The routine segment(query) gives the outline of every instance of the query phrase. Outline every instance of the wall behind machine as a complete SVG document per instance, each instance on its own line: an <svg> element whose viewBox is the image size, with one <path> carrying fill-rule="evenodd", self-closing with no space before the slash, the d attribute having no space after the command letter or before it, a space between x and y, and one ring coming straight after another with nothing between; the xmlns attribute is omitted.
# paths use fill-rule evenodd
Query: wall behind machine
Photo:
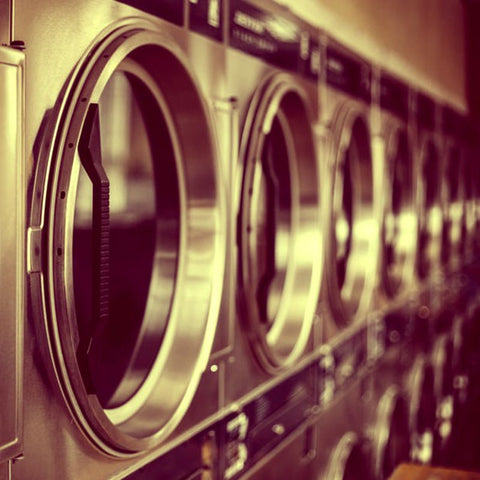
<svg viewBox="0 0 480 480"><path fill-rule="evenodd" d="M322 29L373 62L434 95L441 98L461 110L465 110L467 106L465 80L466 63L465 56L464 19L464 7L461 0L300 0L291 3L287 0L276 0Z"/></svg>

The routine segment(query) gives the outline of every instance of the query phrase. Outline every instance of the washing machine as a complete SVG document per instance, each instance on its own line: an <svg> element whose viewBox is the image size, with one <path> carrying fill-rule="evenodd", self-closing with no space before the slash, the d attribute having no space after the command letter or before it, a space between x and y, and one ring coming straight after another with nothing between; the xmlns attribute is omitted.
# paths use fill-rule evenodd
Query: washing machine
<svg viewBox="0 0 480 480"><path fill-rule="evenodd" d="M406 84L384 71L380 71L376 80L377 109L374 121L374 154L379 156L378 163L384 166L383 210L381 229L381 246L380 269L381 274L380 289L383 293L387 304L398 302L403 303L407 290L413 290L417 229L417 219L415 205L416 179L414 174L413 155L414 136L411 106L411 90Z"/></svg>
<svg viewBox="0 0 480 480"><path fill-rule="evenodd" d="M235 237L234 265L236 285L231 349L220 364L226 382L223 393L226 407L235 410L226 426L227 450L237 452L242 461L232 461L223 469L227 478L254 474L249 472L259 458L259 452L267 453L256 440L261 431L264 443L271 450L283 442L306 419L305 415L315 404L315 380L310 367L315 345L315 310L320 288L322 257L322 232L320 226L320 171L315 132L318 115L318 94L317 87L320 70L319 35L317 30L300 21L286 9L272 2L230 0L228 15L226 69L229 95L234 103L237 128L237 153L233 159L231 219L234 223ZM238 422L245 426L240 441L230 431ZM299 408L290 408L298 399L307 403Z"/></svg>
<svg viewBox="0 0 480 480"><path fill-rule="evenodd" d="M226 403L240 402L258 395L264 390L302 367L313 350L313 328L315 308L319 292L322 257L322 240L320 227L319 168L314 128L317 120L317 83L319 72L318 32L301 23L284 9L272 3L231 0L229 12L229 46L226 58L229 94L236 100L238 126L238 156L234 166L233 217L236 222L236 272L237 284L233 350L225 364L226 379L225 392Z"/></svg>
<svg viewBox="0 0 480 480"><path fill-rule="evenodd" d="M436 423L434 432L433 457L436 464L448 463L451 452L452 432L452 425L456 407L454 394L455 360L455 345L452 331L450 334L446 334L439 337L432 352L432 361L435 375L434 379L436 406Z"/></svg>
<svg viewBox="0 0 480 480"><path fill-rule="evenodd" d="M364 413L366 398L365 376L368 369L368 330L367 313L372 302L377 261L378 231L375 185L377 180L374 171L370 132L371 66L362 58L340 45L332 38L322 35L321 41L325 67L320 85L320 149L325 175L322 185L322 202L324 206L325 260L322 288L317 310L321 325L322 356L319 360L319 397L320 413L316 425L317 439L316 478L351 478L353 468L363 468L370 479L369 443L365 440Z"/></svg>
<svg viewBox="0 0 480 480"><path fill-rule="evenodd" d="M438 122L436 105L433 99L422 93L418 93L416 102L417 124L417 136L415 161L419 183L417 190L417 194L419 213L419 246L417 254L417 273L421 280L432 279L434 274L438 272L440 259L442 232L444 218L442 214L441 203L442 184L440 148L438 144L437 120Z"/></svg>
<svg viewBox="0 0 480 480"><path fill-rule="evenodd" d="M408 401L404 393L393 384L390 388L385 391L378 404L376 422L372 425L372 429L370 434L374 440L373 467L374 474L376 479L383 480L388 479L398 465L409 460L411 446L408 425Z"/></svg>
<svg viewBox="0 0 480 480"><path fill-rule="evenodd" d="M478 147L477 142L478 134L478 130L474 123L467 118L465 137L465 171L466 179L465 183L466 199L466 204L465 208L467 237L465 259L469 262L473 262L478 252L478 233L479 203L478 180L479 171L475 160L478 155Z"/></svg>
<svg viewBox="0 0 480 480"><path fill-rule="evenodd" d="M27 254L28 306L25 349L24 460L13 465L12 478L118 478L148 458L163 454L202 431L219 410L220 382L214 355L229 346L223 284L228 284L227 211L226 196L229 160L230 104L224 89L223 3L217 1L144 3L133 0L100 2L62 2L49 0L32 5L24 1L15 2L13 22L16 41L26 47L26 154L28 197ZM197 465L181 464L182 471L196 471Z"/></svg>
<svg viewBox="0 0 480 480"><path fill-rule="evenodd" d="M443 135L442 156L442 169L444 177L443 188L443 206L444 226L441 257L444 268L447 272L458 271L461 267L466 249L466 183L467 179L466 170L466 163L464 143L465 135L465 118L458 112L446 106L442 110L441 122Z"/></svg>
<svg viewBox="0 0 480 480"><path fill-rule="evenodd" d="M372 460L373 456L373 445L370 439L364 412L369 408L371 399L367 377L368 369L367 330L363 325L345 339L340 335L321 347L321 356L318 361L319 373L318 401L319 409L316 422L316 438L315 479L343 479L356 478L375 479Z"/></svg>
<svg viewBox="0 0 480 480"><path fill-rule="evenodd" d="M373 151L379 165L383 166L383 184L380 241L379 280L376 291L375 302L369 317L370 358L375 365L371 380L374 394L377 399L390 384L401 385L406 371L409 367L414 348L412 342L415 311L417 300L415 269L417 226L417 218L415 210L415 183L413 163L413 137L411 111L411 91L409 87L387 72L379 70L375 78L376 101L374 106L373 125L374 132Z"/></svg>
<svg viewBox="0 0 480 480"><path fill-rule="evenodd" d="M325 82L321 86L322 149L328 172L323 190L324 201L328 208L326 219L324 285L319 310L323 325L323 342L328 341L354 323L364 321L371 306L376 285L379 253L381 166L374 164L379 158L372 155L372 141L370 123L372 68L366 61L346 50L332 39L325 40Z"/></svg>
<svg viewBox="0 0 480 480"><path fill-rule="evenodd" d="M23 52L17 49L10 35L9 14L2 3L0 26L2 33L0 52L0 100L2 107L0 115L0 154L2 161L2 192L0 196L0 216L3 226L0 237L1 273L0 285L2 293L0 305L2 332L0 343L1 358L0 375L0 398L2 405L0 413L0 478L9 478L12 460L22 455L23 415L23 322L25 309L24 292L25 261L24 248L25 209L24 152L24 85L25 73Z"/></svg>

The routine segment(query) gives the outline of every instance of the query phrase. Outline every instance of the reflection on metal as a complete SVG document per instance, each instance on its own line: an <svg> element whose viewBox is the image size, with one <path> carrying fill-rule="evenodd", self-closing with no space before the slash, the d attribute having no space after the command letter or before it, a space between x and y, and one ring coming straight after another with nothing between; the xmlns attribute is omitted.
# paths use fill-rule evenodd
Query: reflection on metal
<svg viewBox="0 0 480 480"><path fill-rule="evenodd" d="M322 251L319 213L320 209L318 188L319 180L316 151L313 139L311 114L301 91L296 88L289 77L278 76L271 79L258 91L251 104L252 123L245 128L241 149L241 158L244 163L240 223L240 244L242 299L245 310L245 319L255 354L267 370L275 370L293 364L303 352L310 333L318 294Z"/></svg>
<svg viewBox="0 0 480 480"><path fill-rule="evenodd" d="M217 321L221 292L225 251L222 191L217 184L220 178L209 116L193 79L176 49L157 34L143 28L121 27L100 40L99 47L81 62L63 103L57 105L58 122L52 148L42 153L50 158L52 183L51 201L45 212L49 235L48 244L43 246L49 270L44 272L50 313L48 320L55 365L71 409L86 433L98 447L112 455L122 455L152 447L169 434L184 416L207 364ZM91 137L89 149L95 163L100 166L110 191L97 188L82 155L83 137ZM97 103L99 111L98 125L87 127L86 114ZM95 226L96 215L100 220L99 228Z"/></svg>

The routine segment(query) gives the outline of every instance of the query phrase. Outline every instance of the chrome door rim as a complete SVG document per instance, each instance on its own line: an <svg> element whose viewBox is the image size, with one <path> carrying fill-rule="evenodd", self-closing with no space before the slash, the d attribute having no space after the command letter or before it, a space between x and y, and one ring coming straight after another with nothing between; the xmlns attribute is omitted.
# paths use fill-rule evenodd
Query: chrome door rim
<svg viewBox="0 0 480 480"><path fill-rule="evenodd" d="M312 128L313 119L305 94L292 77L284 74L273 74L257 89L251 101L244 126L239 156L243 173L241 192L239 223L239 275L241 286L240 316L246 329L246 333L254 353L264 369L273 373L292 365L303 353L309 339L320 286L322 255L322 235L320 223L319 177L316 152ZM266 140L275 121L280 123L288 155L288 166L290 173L289 184L291 199L289 218L275 225L275 256L279 247L280 235L284 236L284 282L276 292L280 305L271 320L271 327L266 326L256 298L257 256L252 238L256 228L254 211L258 188L255 183Z"/></svg>
<svg viewBox="0 0 480 480"><path fill-rule="evenodd" d="M374 168L374 158L371 151L369 125L365 112L361 108L346 104L341 106L333 120L329 154L331 183L330 187L332 202L331 209L327 217L328 223L326 240L325 269L330 304L336 323L344 326L366 315L370 306L377 280L377 268L379 257L379 206L375 189L379 180ZM348 230L350 243L345 260L345 278L340 286L337 268L338 238L343 208L340 204L344 201L338 198L338 191L341 190L343 199L344 176L341 171L345 163L345 158L349 149L353 145L356 151L350 167L354 169L355 178L351 179L352 187L351 197L352 209Z"/></svg>

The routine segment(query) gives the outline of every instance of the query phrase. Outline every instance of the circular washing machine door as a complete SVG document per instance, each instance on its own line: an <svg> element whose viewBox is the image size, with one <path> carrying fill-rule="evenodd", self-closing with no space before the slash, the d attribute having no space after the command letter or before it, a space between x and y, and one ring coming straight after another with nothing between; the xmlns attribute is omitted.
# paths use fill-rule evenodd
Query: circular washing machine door
<svg viewBox="0 0 480 480"><path fill-rule="evenodd" d="M378 223L376 218L374 201L375 191L370 139L366 118L360 113L350 110L341 110L335 122L332 142L333 172L328 234L326 240L326 258L325 269L331 307L336 320L340 325L352 321L354 317L363 315L368 309L373 293L378 255Z"/></svg>
<svg viewBox="0 0 480 480"><path fill-rule="evenodd" d="M417 273L420 279L425 279L429 276L433 269L439 265L441 249L441 240L442 232L444 227L441 206L441 166L438 150L433 140L428 138L424 140L420 154L420 166L418 191L419 229L419 235L417 253Z"/></svg>
<svg viewBox="0 0 480 480"><path fill-rule="evenodd" d="M399 464L410 459L410 437L408 425L408 411L407 402L404 396L400 394L397 388L392 385L383 395L379 402L376 427L373 435L376 443L375 448L375 478L378 480L383 480L388 478Z"/></svg>
<svg viewBox="0 0 480 480"><path fill-rule="evenodd" d="M256 92L251 102L244 127L240 155L243 166L243 173L238 231L240 260L239 269L241 288L241 318L245 325L248 338L255 354L264 368L273 372L291 365L303 352L309 337L320 287L320 270L322 253L319 208L319 177L315 144L312 131L312 118L305 95L289 76L275 75L267 80Z"/></svg>
<svg viewBox="0 0 480 480"><path fill-rule="evenodd" d="M411 372L410 381L408 386L410 398L410 405L409 422L411 437L412 448L411 453L412 460L422 463L430 463L432 457L433 441L433 437L436 419L436 402L434 384L434 372L430 363L420 356L415 362Z"/></svg>
<svg viewBox="0 0 480 480"><path fill-rule="evenodd" d="M322 477L317 480L375 480L371 469L371 461L368 455L368 449L366 443L361 440L355 432L348 432L343 436L333 452L332 456L330 460L326 477L322 473Z"/></svg>
<svg viewBox="0 0 480 480"><path fill-rule="evenodd" d="M222 194L218 181L216 149L208 113L195 82L176 49L156 33L142 27L120 26L100 41L78 67L57 106L51 141L43 145L35 187L33 218L41 208L45 224L45 239L36 254L43 256L44 294L37 311L46 313L46 325L56 373L69 406L84 431L97 446L111 455L122 455L152 447L167 436L184 416L208 361L217 320L223 277L225 219ZM45 187L45 202L36 201Z"/></svg>
<svg viewBox="0 0 480 480"><path fill-rule="evenodd" d="M444 170L445 186L444 203L444 215L445 219L442 237L442 244L441 259L445 268L449 269L458 267L463 253L466 239L465 198L465 184L464 161L461 150L457 145L450 145L446 156Z"/></svg>
<svg viewBox="0 0 480 480"><path fill-rule="evenodd" d="M413 160L408 134L405 129L397 128L388 135L386 140L385 163L386 178L385 187L385 210L382 218L381 233L382 263L382 274L383 286L387 294L391 297L398 295L413 277L417 234L417 217L414 204Z"/></svg>

